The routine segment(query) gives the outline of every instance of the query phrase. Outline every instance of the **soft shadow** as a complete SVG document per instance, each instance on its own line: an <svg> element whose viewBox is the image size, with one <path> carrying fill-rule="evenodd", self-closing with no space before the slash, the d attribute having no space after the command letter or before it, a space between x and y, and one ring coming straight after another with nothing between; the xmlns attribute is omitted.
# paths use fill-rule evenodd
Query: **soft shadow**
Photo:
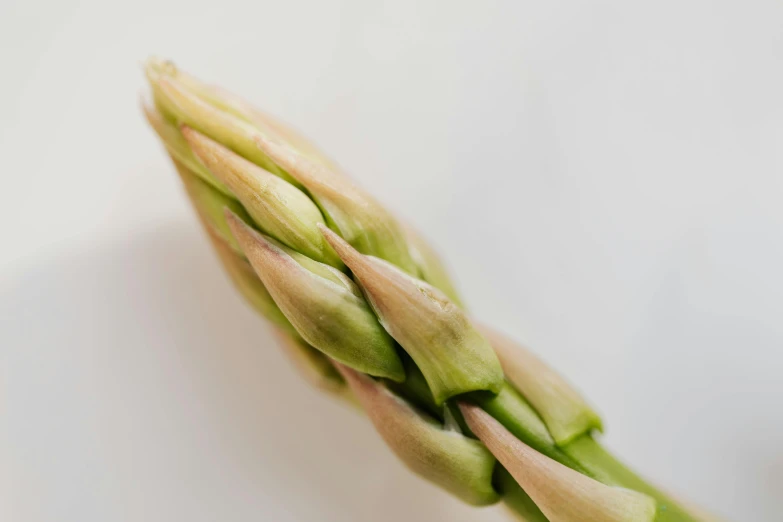
<svg viewBox="0 0 783 522"><path fill-rule="evenodd" d="M473 510L413 476L393 458L363 417L308 388L295 374L271 340L266 326L244 304L230 287L193 222L172 223L114 244L105 243L41 262L16 279L0 296L3 354L8 370L5 413L10 443L11 507L15 520L164 520L262 520L385 521L434 519L465 520L502 520L499 510Z"/></svg>

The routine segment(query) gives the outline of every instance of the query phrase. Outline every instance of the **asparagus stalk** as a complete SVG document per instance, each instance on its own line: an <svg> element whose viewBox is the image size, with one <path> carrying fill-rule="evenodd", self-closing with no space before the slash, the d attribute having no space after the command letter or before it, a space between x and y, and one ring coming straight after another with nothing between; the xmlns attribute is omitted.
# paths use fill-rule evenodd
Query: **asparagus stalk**
<svg viewBox="0 0 783 522"><path fill-rule="evenodd" d="M486 505L502 500L521 520L563 522L687 522L698 517L627 469L601 446L593 435L602 428L600 417L571 386L530 351L470 319L443 265L420 235L406 227L311 144L287 126L241 100L182 72L169 62L152 59L145 65L154 103L143 110L172 159L199 218L231 280L255 310L274 325L281 345L310 383L360 405L389 447L408 468L471 505Z"/></svg>

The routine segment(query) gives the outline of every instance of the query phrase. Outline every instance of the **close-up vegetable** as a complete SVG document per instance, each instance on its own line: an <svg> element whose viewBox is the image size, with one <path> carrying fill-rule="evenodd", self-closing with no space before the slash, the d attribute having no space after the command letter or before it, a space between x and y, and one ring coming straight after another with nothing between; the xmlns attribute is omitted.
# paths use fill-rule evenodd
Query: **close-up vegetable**
<svg viewBox="0 0 783 522"><path fill-rule="evenodd" d="M601 443L602 422L593 405L531 349L475 320L470 304L458 296L446 265L424 239L345 173L335 163L292 128L251 105L180 70L171 62L150 58L144 67L152 95L142 110L170 158L196 214L228 276L248 303L278 331L279 347L291 356L305 379L363 412L386 444L405 466L468 504L480 506L503 502L516 517L529 522L675 522L709 520L619 462Z"/></svg>

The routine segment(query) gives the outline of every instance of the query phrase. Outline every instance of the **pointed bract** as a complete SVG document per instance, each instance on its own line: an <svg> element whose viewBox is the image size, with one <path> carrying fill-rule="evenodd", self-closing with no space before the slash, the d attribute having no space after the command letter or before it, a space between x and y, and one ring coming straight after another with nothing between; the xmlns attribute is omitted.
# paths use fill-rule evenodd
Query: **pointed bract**
<svg viewBox="0 0 783 522"><path fill-rule="evenodd" d="M473 400L514 434L527 444L544 453L556 452L556 446L546 426L536 412L519 393L506 381L503 387L497 395L481 394L475 394Z"/></svg>
<svg viewBox="0 0 783 522"><path fill-rule="evenodd" d="M251 306L263 317L268 320L278 328L284 330L290 336L298 337L298 333L277 306L271 296L246 259L241 257L219 236L205 223L210 240L225 270L235 287Z"/></svg>
<svg viewBox="0 0 783 522"><path fill-rule="evenodd" d="M171 62L151 57L147 64L148 76L158 76L167 74L176 78L185 89L212 106L254 126L266 135L275 136L300 152L321 163L337 170L336 164L306 138L290 126L267 113L258 109L238 96L219 87L208 84L179 69Z"/></svg>
<svg viewBox="0 0 783 522"><path fill-rule="evenodd" d="M257 142L273 161L282 167L302 184L324 212L329 227L336 231L360 252L378 257L392 263L408 273L414 274L418 272L409 251L404 231L394 217L384 207L345 176L299 153L279 140L274 140L267 137L259 137Z"/></svg>
<svg viewBox="0 0 783 522"><path fill-rule="evenodd" d="M317 226L325 221L319 209L306 194L283 179L268 172L238 155L197 131L185 126L182 133L198 159L236 196L261 230L286 245L316 260L343 269L344 265L328 243L324 239Z"/></svg>
<svg viewBox="0 0 783 522"><path fill-rule="evenodd" d="M230 190L211 173L196 157L191 150L187 142L176 125L164 119L157 110L148 106L145 102L141 104L148 122L163 143L170 155L182 164L195 175L228 197L233 197Z"/></svg>
<svg viewBox="0 0 783 522"><path fill-rule="evenodd" d="M234 214L228 214L227 219L233 233L253 267L277 305L303 338L311 345L334 359L362 372L400 382L404 380L404 369L395 349L393 340L381 326L367 304L351 286L356 286L345 275L330 266L309 260L311 264L319 265L318 272L299 263L287 250L256 232Z"/></svg>
<svg viewBox="0 0 783 522"><path fill-rule="evenodd" d="M658 506L653 498L634 491L605 485L565 466L537 452L517 439L496 420L476 405L460 402L460 408L470 428L511 474L551 522L654 522Z"/></svg>
<svg viewBox="0 0 783 522"><path fill-rule="evenodd" d="M322 226L320 230L360 283L365 295L384 327L414 360L426 378L437 405L458 394L481 390L499 392L503 384L503 374L496 355L487 341L471 323L463 311L449 301L443 293L426 283L412 277L386 261L359 253L335 233Z"/></svg>
<svg viewBox="0 0 783 522"><path fill-rule="evenodd" d="M485 505L495 503L499 497L491 484L496 460L479 441L472 439L452 430L447 430L433 419L413 407L380 383L345 366L337 365L349 385L376 429L393 452L414 472L431 481L472 505Z"/></svg>
<svg viewBox="0 0 783 522"><path fill-rule="evenodd" d="M260 128L266 130L265 135L270 136L275 136L281 141L287 143L292 148L314 161L323 165L336 173L342 173L338 164L319 149L292 127L281 121L269 114L259 110L247 104L246 109L252 122Z"/></svg>
<svg viewBox="0 0 783 522"><path fill-rule="evenodd" d="M147 64L147 77L150 82L155 102L160 111L168 118L179 124L185 124L212 138L254 163L290 182L298 185L296 181L274 163L257 145L257 139L263 135L262 131L248 121L211 103L209 99L204 99L178 79L179 72L173 64L152 61Z"/></svg>
<svg viewBox="0 0 783 522"><path fill-rule="evenodd" d="M250 220L250 216L246 212L239 201L225 195L203 181L184 165L172 156L172 160L193 206L204 223L242 256L242 252L226 221L224 210L227 208L244 220Z"/></svg>
<svg viewBox="0 0 783 522"><path fill-rule="evenodd" d="M575 438L594 429L601 429L601 419L567 381L527 349L504 336L484 326L479 326L483 333L488 338L499 358L506 376L533 406L541 417L558 445L564 445Z"/></svg>

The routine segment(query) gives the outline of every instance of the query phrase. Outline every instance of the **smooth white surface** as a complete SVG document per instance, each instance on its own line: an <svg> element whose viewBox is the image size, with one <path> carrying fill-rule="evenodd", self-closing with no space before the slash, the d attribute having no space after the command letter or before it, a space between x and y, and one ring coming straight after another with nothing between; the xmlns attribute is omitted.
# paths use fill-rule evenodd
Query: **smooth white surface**
<svg viewBox="0 0 783 522"><path fill-rule="evenodd" d="M0 224L0 519L12 521L415 520L501 520L499 510L472 511L402 470L361 418L305 388L272 345L263 326L228 287L198 230L169 165L136 108L143 81L138 63L151 53L167 56L201 77L219 82L302 128L372 191L422 229L448 258L473 311L527 342L578 385L606 417L608 444L652 479L734 520L773 522L783 509L783 275L783 146L783 5L779 1L549 2L321 2L5 1L0 8L0 150L3 196Z"/></svg>

